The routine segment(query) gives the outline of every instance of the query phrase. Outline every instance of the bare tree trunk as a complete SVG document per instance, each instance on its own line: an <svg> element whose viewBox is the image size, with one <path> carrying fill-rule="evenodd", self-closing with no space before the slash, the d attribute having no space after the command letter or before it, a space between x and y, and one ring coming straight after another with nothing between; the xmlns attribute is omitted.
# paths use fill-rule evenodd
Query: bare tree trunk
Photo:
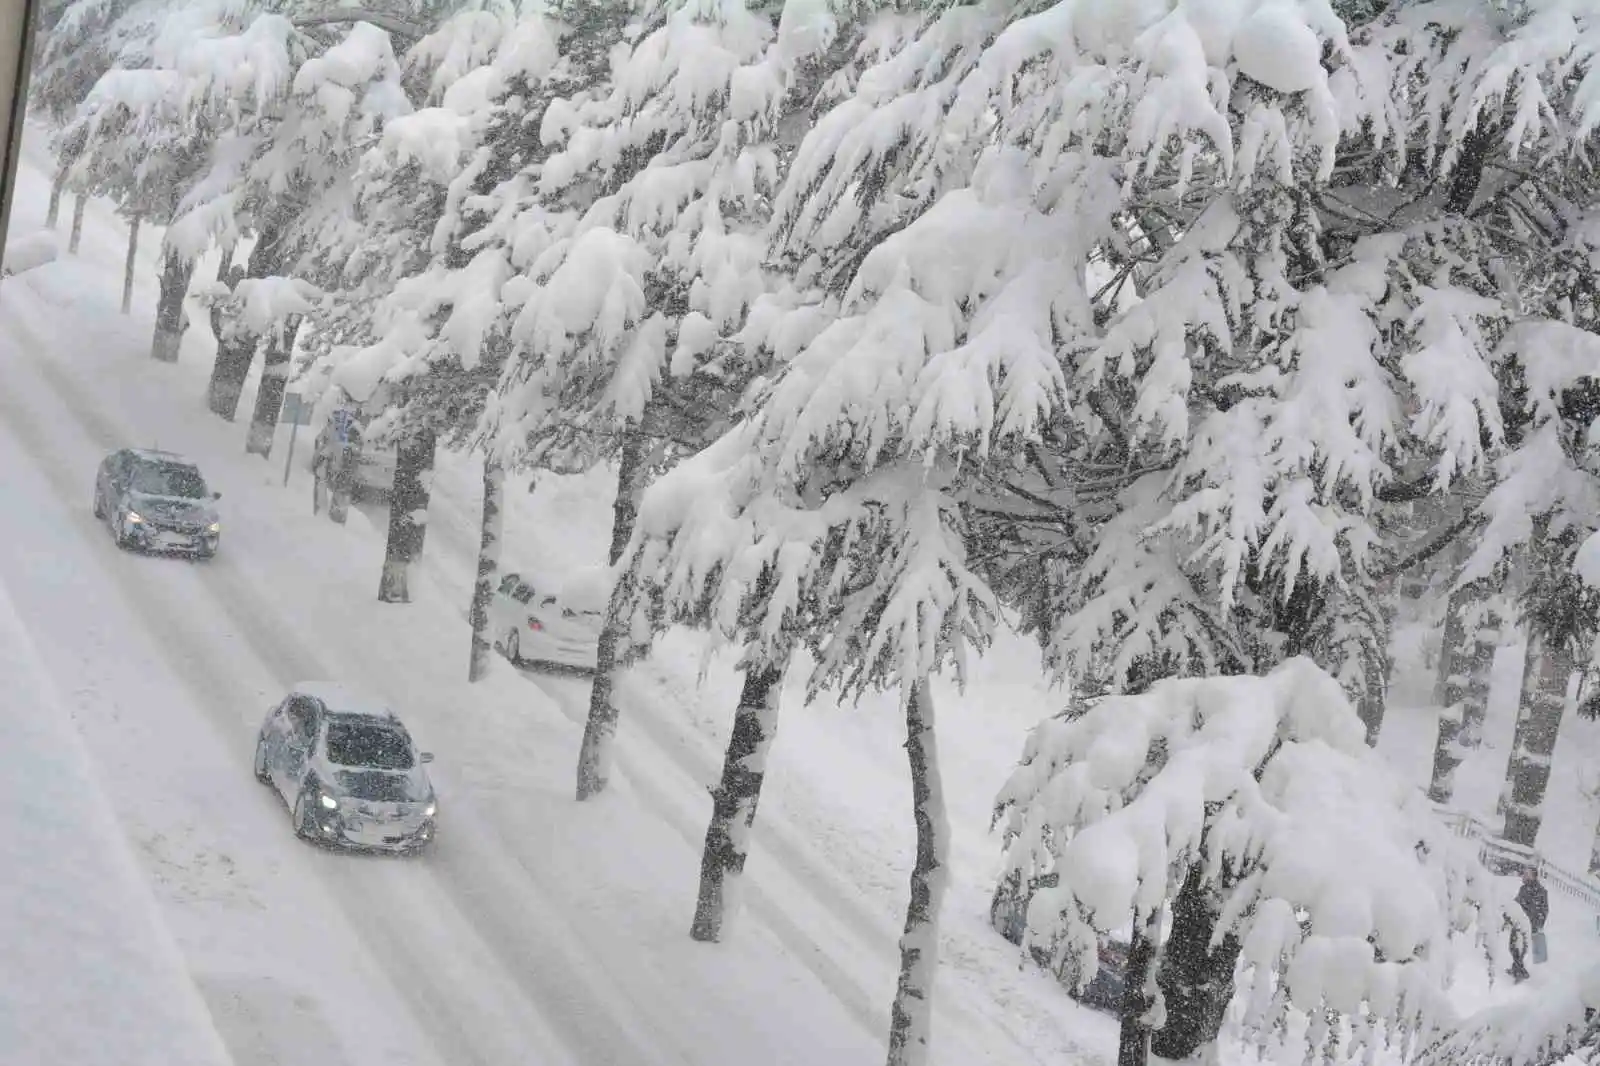
<svg viewBox="0 0 1600 1066"><path fill-rule="evenodd" d="M228 421L233 421L260 339L239 327L225 328L223 309L218 308L213 311L212 320L218 339L218 350L208 389L208 404L213 412ZM227 273L229 290L236 289L240 278L265 278L279 273L281 258L281 231L269 227L260 234L243 271L231 268Z"/></svg>
<svg viewBox="0 0 1600 1066"><path fill-rule="evenodd" d="M1467 643L1471 650L1468 661L1468 677L1465 695L1461 743L1464 748L1481 747L1488 708L1494 662L1500 646L1502 618L1495 614L1487 587L1480 587L1477 600L1467 619Z"/></svg>
<svg viewBox="0 0 1600 1066"><path fill-rule="evenodd" d="M256 396L256 403L246 440L246 452L270 457L282 408L288 377L292 369L291 358L301 319L296 316L288 319L273 332L266 348L260 384Z"/></svg>
<svg viewBox="0 0 1600 1066"><path fill-rule="evenodd" d="M130 220L128 247L125 264L125 273L121 305L121 313L125 315L131 313L132 297L138 242L142 220L137 214Z"/></svg>
<svg viewBox="0 0 1600 1066"><path fill-rule="evenodd" d="M54 231L58 224L61 202L65 190L69 167L63 163L58 166L52 181L45 224L46 228Z"/></svg>
<svg viewBox="0 0 1600 1066"><path fill-rule="evenodd" d="M151 354L154 360L171 363L178 361L181 341L186 325L183 305L193 273L193 264L168 247L165 252L162 272L159 283L159 292Z"/></svg>
<svg viewBox="0 0 1600 1066"><path fill-rule="evenodd" d="M1516 736L1506 776L1503 839L1530 848L1535 847L1543 813L1543 804L1551 770L1551 760L1567 700L1567 692L1574 667L1571 651L1536 632L1529 634Z"/></svg>
<svg viewBox="0 0 1600 1066"><path fill-rule="evenodd" d="M1476 586L1465 586L1455 590L1448 600L1435 692L1435 702L1440 708L1428 798L1436 803L1447 806L1453 799L1454 775L1462 760L1461 746L1470 669L1466 619L1472 608Z"/></svg>
<svg viewBox="0 0 1600 1066"><path fill-rule="evenodd" d="M624 573L617 577L597 644L595 676L592 683L590 705L578 760L576 798L582 802L605 790L609 778L610 751L619 715L612 698L617 672L617 648L625 621L622 617L623 606L629 599L631 575ZM619 459L618 484L613 510L612 542L609 557L610 565L615 569L631 536L637 511L638 495L644 481L646 440L641 428L635 427L628 430Z"/></svg>
<svg viewBox="0 0 1600 1066"><path fill-rule="evenodd" d="M926 677L911 684L904 698L907 729L907 749L912 781L913 814L916 827L916 850L904 929L900 941L901 969L890 1021L886 1066L924 1066L929 1060L940 912L948 878L948 826L937 752L934 706Z"/></svg>
<svg viewBox="0 0 1600 1066"><path fill-rule="evenodd" d="M485 457L483 471L483 505L477 575L469 613L471 624L471 639L468 680L474 683L487 675L493 652L493 637L489 630L489 608L492 601L501 552L503 521L503 497L505 473L503 466L494 457Z"/></svg>
<svg viewBox="0 0 1600 1066"><path fill-rule="evenodd" d="M1192 866L1172 904L1172 927L1165 949L1161 954L1157 977L1166 1008L1165 1025L1152 1034L1151 1049L1154 1054L1174 1060L1184 1060L1205 1045L1216 1040L1234 991L1234 971L1242 945L1232 933L1224 934L1215 948L1211 943L1221 911L1218 888L1206 881L1201 865Z"/></svg>
<svg viewBox="0 0 1600 1066"><path fill-rule="evenodd" d="M1155 1001L1155 976L1160 934L1160 910L1146 916L1136 916L1129 952L1122 1000L1120 1004L1118 1066L1148 1066L1152 1033L1148 1023L1148 1014Z"/></svg>
<svg viewBox="0 0 1600 1066"><path fill-rule="evenodd" d="M737 884L748 854L748 843L764 779L767 754L776 731L783 673L780 668L752 663L746 670L719 785L712 789L713 809L704 844L697 903L690 936L700 942L720 941L729 897L737 904L738 893L727 891L727 880Z"/></svg>
<svg viewBox="0 0 1600 1066"><path fill-rule="evenodd" d="M78 254L81 240L87 197L80 192L74 195L73 215L69 239L68 252L72 255Z"/></svg>
<svg viewBox="0 0 1600 1066"><path fill-rule="evenodd" d="M389 516L386 551L378 596L379 602L410 603L409 574L411 565L421 556L425 540L427 514L437 438L432 430L421 429L410 434L399 443Z"/></svg>

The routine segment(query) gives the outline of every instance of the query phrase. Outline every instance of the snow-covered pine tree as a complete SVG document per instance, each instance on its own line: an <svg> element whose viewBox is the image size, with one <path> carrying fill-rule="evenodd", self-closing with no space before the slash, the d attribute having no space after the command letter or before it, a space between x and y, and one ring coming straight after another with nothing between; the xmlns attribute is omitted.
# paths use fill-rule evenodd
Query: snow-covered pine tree
<svg viewBox="0 0 1600 1066"><path fill-rule="evenodd" d="M1085 982L1098 966L1097 944L1132 920L1137 930L1183 894L1180 882L1197 876L1222 896L1215 937L1231 936L1241 944L1244 1032L1263 1047L1288 1037L1283 1023L1292 1010L1307 1016L1306 1061L1336 1051L1350 1056L1391 1046L1405 1054L1453 1018L1446 996L1452 964L1447 946L1452 937L1473 935L1486 951L1499 951L1510 896L1481 866L1472 845L1452 837L1424 798L1366 750L1363 723L1334 678L1300 657L1264 676L1160 681L1142 695L1108 697L1075 717L1047 719L1030 734L1019 766L997 798L996 819L1005 826L1007 872L1023 880L1054 871L1058 885L1038 890L1028 908L1029 943L1043 944ZM1157 1030L1165 1013L1152 959L1143 971L1129 973L1126 1014ZM1328 1025L1330 1013L1345 1020L1347 1032Z"/></svg>
<svg viewBox="0 0 1600 1066"><path fill-rule="evenodd" d="M604 442L618 461L612 564L631 535L636 498L654 468L703 440L711 427L724 422L758 361L725 340L738 329L767 284L763 232L786 141L792 149L795 118L809 103L806 65L835 39L835 23L825 4L756 5L673 1L644 6L631 28L618 23L615 5L579 4L566 17L597 23L586 37L589 49L628 30L630 44L617 49L605 78L595 75L542 115L540 140L552 150L528 171L523 243L538 252L506 294L516 345L489 428L510 446L557 420ZM579 757L577 794L585 799L603 789L617 713L611 694L623 637L618 611L610 610L600 638L589 719ZM626 597L627 571L621 567L613 601Z"/></svg>
<svg viewBox="0 0 1600 1066"><path fill-rule="evenodd" d="M816 663L807 690L899 685L906 714L917 844L889 1042L891 1064L926 1061L945 865L943 816L926 678L943 663L960 664L988 639L999 605L967 563L967 499L991 468L1006 468L1064 397L1051 337L1089 326L1081 274L1094 238L1094 217L1072 198L1116 194L1091 168L1035 201L1021 153L980 151L983 138L947 139L930 119L951 105L964 73L995 26L996 12L955 8L933 19L918 40L918 19L887 15L871 24L856 94L824 116L801 144L775 207L778 255L796 281L750 316L740 341L776 353L771 379L754 391L751 417L647 489L629 556L641 586L633 607L658 627L678 620L707 625L744 649L748 663L782 663L797 645L809 646Z"/></svg>

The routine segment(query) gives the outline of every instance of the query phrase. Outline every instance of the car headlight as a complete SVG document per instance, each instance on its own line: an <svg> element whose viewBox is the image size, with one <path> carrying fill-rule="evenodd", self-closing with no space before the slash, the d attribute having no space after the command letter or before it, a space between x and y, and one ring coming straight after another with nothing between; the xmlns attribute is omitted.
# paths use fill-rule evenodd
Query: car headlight
<svg viewBox="0 0 1600 1066"><path fill-rule="evenodd" d="M423 809L423 813L425 817L432 817L435 815L437 807L436 801L429 801Z"/></svg>
<svg viewBox="0 0 1600 1066"><path fill-rule="evenodd" d="M141 524L146 520L138 513L130 509L126 513L126 522L133 524Z"/></svg>
<svg viewBox="0 0 1600 1066"><path fill-rule="evenodd" d="M206 532L212 535L216 535L220 534L220 522L213 522L206 528Z"/></svg>
<svg viewBox="0 0 1600 1066"><path fill-rule="evenodd" d="M320 795L320 802L323 807L330 810L336 810L339 806L339 802L337 798L327 794Z"/></svg>

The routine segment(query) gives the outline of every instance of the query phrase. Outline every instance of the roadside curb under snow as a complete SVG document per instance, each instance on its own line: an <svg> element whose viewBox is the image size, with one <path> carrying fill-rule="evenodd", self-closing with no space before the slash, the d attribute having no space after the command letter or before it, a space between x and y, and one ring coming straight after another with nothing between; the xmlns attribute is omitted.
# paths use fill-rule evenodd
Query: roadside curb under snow
<svg viewBox="0 0 1600 1066"><path fill-rule="evenodd" d="M0 1045L6 1062L20 1066L231 1066L232 1062L150 892L64 705L43 671L39 655L5 587L0 584L0 675L6 679L5 699L0 701L0 960Z"/></svg>

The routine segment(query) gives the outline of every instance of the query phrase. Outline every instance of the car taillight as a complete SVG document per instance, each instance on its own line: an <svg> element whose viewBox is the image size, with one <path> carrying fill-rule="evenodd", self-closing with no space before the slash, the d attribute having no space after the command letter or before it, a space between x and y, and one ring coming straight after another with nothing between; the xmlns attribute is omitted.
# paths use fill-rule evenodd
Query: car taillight
<svg viewBox="0 0 1600 1066"><path fill-rule="evenodd" d="M529 618L528 623L530 630L535 631L542 631L543 627L539 620L535 618Z"/></svg>

